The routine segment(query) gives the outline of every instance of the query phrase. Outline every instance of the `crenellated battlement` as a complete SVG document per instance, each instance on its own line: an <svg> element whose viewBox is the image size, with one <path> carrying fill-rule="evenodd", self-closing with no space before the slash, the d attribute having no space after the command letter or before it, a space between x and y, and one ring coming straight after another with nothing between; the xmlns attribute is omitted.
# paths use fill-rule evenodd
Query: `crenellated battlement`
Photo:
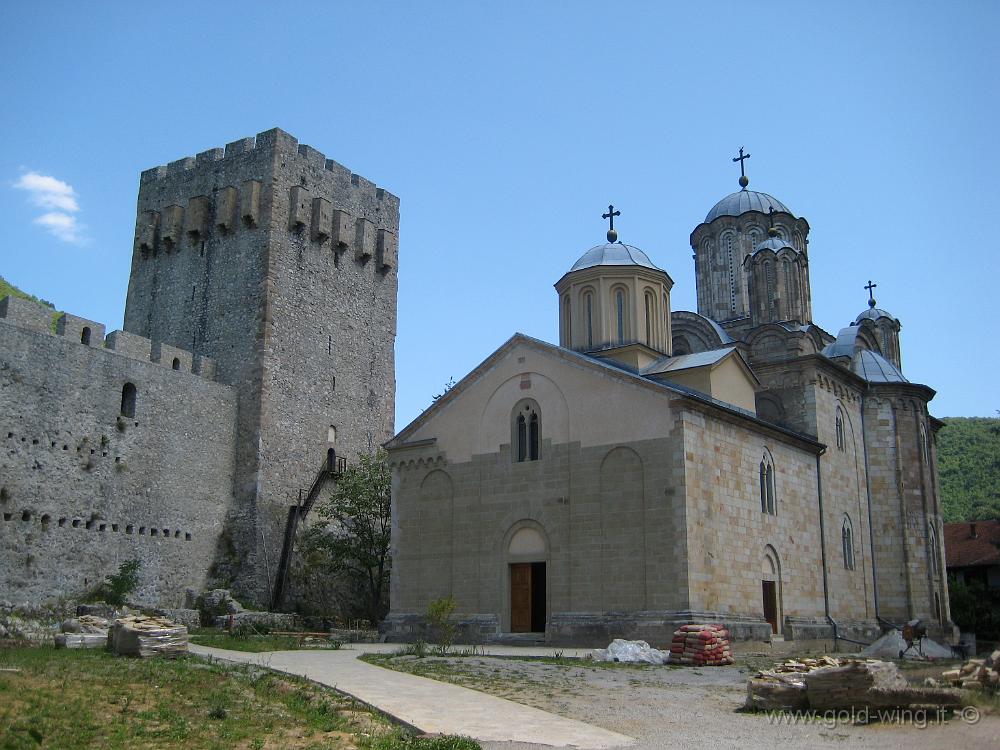
<svg viewBox="0 0 1000 750"><path fill-rule="evenodd" d="M290 232L315 245L324 246L338 254L351 249L353 259L363 264L375 257L377 269L384 274L397 266L399 198L279 129L274 129L243 139L142 172L134 250L143 261L162 252L169 254L189 246L202 250L204 242L269 226L272 230L282 225Z"/></svg>
<svg viewBox="0 0 1000 750"><path fill-rule="evenodd" d="M113 352L117 355L156 363L179 372L189 373L208 380L215 380L216 364L212 359L120 330L113 331L105 335L106 328L103 324L66 313L57 314L50 308L30 300L10 295L0 299L0 316L7 324L39 333L67 339L88 347Z"/></svg>

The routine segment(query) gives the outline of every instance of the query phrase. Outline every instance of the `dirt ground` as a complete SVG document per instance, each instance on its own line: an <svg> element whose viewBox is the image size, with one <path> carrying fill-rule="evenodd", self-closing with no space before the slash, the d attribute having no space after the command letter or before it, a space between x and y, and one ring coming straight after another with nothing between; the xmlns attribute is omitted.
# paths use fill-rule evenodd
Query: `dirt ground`
<svg viewBox="0 0 1000 750"><path fill-rule="evenodd" d="M1000 748L1000 716L986 708L973 708L981 717L973 724L955 715L944 722L932 712L893 715L867 724L852 723L848 717L828 717L796 723L790 715L771 716L740 711L746 697L746 681L756 665L702 668L572 666L566 659L561 663L480 656L418 659L400 656L391 660L396 668L464 685L637 738L637 750L672 747L689 748L812 748L834 746L841 748L904 748L908 750ZM486 743L487 750L515 750L530 746Z"/></svg>

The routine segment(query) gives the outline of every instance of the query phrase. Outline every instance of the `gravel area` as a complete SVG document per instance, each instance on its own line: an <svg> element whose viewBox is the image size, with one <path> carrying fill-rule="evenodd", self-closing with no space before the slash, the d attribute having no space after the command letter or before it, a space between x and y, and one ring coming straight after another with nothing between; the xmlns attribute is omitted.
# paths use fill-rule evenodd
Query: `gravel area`
<svg viewBox="0 0 1000 750"><path fill-rule="evenodd" d="M741 712L751 666L689 668L614 666L572 666L568 659L562 663L479 656L452 658L430 657L419 659L399 656L391 660L396 668L474 688L637 738L636 750L671 747L720 749L725 748L771 747L780 744L782 749L836 746L842 748L906 748L910 750L928 750L951 746L965 750L1000 747L1000 716L984 715L978 723L971 725L956 717L942 724L934 724L932 715L927 716L927 726L921 729L912 720L854 725L848 722L810 721L795 725L781 724L766 715ZM527 750L531 745L487 742L486 750Z"/></svg>

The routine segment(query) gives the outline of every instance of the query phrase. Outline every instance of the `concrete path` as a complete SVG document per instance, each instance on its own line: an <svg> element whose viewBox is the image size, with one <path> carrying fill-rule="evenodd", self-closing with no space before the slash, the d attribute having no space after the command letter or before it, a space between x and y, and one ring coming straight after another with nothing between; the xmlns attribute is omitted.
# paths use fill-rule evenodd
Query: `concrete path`
<svg viewBox="0 0 1000 750"><path fill-rule="evenodd" d="M357 659L362 653L391 651L398 647L387 644L356 644L337 650L309 650L250 653L193 645L189 647L192 653L228 662L254 664L290 674L299 675L342 691L424 732L467 736L483 742L525 743L562 747L569 746L597 750L623 747L635 743L630 737L470 689L371 665ZM552 649L507 647L487 648L488 654L550 654Z"/></svg>

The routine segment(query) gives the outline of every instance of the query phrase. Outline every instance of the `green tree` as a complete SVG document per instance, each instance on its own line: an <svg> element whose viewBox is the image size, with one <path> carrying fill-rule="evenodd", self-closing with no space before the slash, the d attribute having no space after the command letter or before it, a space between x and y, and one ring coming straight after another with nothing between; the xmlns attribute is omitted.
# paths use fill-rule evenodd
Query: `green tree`
<svg viewBox="0 0 1000 750"><path fill-rule="evenodd" d="M376 453L362 455L358 464L348 467L338 480L336 489L328 501L317 508L318 515L322 520L311 527L305 536L305 544L314 550L326 552L333 573L346 578L349 583L357 585L365 601L363 608L372 624L379 622L388 611L388 595L390 568L390 473L386 452L380 449Z"/></svg>

